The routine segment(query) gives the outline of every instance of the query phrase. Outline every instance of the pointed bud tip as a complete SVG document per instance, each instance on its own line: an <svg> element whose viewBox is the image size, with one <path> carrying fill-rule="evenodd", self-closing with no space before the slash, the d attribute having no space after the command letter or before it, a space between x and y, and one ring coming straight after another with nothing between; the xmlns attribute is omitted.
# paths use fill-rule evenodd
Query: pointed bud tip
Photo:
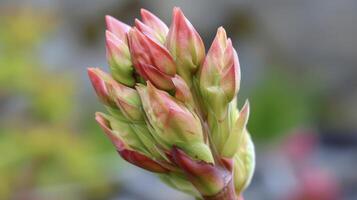
<svg viewBox="0 0 357 200"><path fill-rule="evenodd" d="M136 30L140 32L140 33L144 33L144 35L146 35L150 37L152 39L154 39L154 35L153 30L144 23L138 19L136 17L134 21L135 26L134 26Z"/></svg>
<svg viewBox="0 0 357 200"><path fill-rule="evenodd" d="M239 116L236 123L237 123L237 127L242 130L245 128L248 122L249 117L250 113L250 107L248 99L247 101L246 99L245 103L239 113Z"/></svg>
<svg viewBox="0 0 357 200"><path fill-rule="evenodd" d="M217 30L217 34L222 34L226 35L226 32L223 26L220 26Z"/></svg>
<svg viewBox="0 0 357 200"><path fill-rule="evenodd" d="M126 34L131 28L130 26L120 21L109 15L106 15L105 18L107 29L115 35L121 40L125 40L126 38Z"/></svg>
<svg viewBox="0 0 357 200"><path fill-rule="evenodd" d="M148 9L141 8L140 11L141 15L143 19L147 19L153 16L154 14L147 10Z"/></svg>
<svg viewBox="0 0 357 200"><path fill-rule="evenodd" d="M88 73L95 73L93 72L97 70L100 68L96 67L88 67L87 70Z"/></svg>
<svg viewBox="0 0 357 200"><path fill-rule="evenodd" d="M223 49L227 48L228 44L230 40L231 39L227 39L227 35L225 30L222 26L218 28L217 31L215 38L212 45L212 48L217 45L218 45Z"/></svg>
<svg viewBox="0 0 357 200"><path fill-rule="evenodd" d="M95 115L95 119L102 129L108 134L110 134L111 130L110 128L110 124L109 120L105 118L104 114L100 112L96 112Z"/></svg>
<svg viewBox="0 0 357 200"><path fill-rule="evenodd" d="M122 145L123 144L119 141L118 143L117 139L112 132L110 124L110 121L104 116L106 115L100 112L96 112L95 115L95 119L104 132L111 140L114 144L119 145L116 147L121 147Z"/></svg>
<svg viewBox="0 0 357 200"><path fill-rule="evenodd" d="M176 15L180 15L178 14L182 15L181 14L183 15L183 13L180 7L176 7L176 5L173 9L173 14Z"/></svg>
<svg viewBox="0 0 357 200"><path fill-rule="evenodd" d="M134 19L135 26L137 29L137 25L140 24L140 25L144 23L142 22L137 18Z"/></svg>
<svg viewBox="0 0 357 200"><path fill-rule="evenodd" d="M116 26L121 26L123 28L130 28L130 26L122 22L114 17L113 17L109 15L105 15L105 17L106 25L110 27L107 28L110 29L108 28L114 26L118 25Z"/></svg>
<svg viewBox="0 0 357 200"><path fill-rule="evenodd" d="M182 10L178 7L174 7L173 10L173 24L179 24L183 22L184 23L189 25L187 26L192 26L191 24L185 16Z"/></svg>
<svg viewBox="0 0 357 200"><path fill-rule="evenodd" d="M109 75L110 74L108 74L100 69L101 68L95 67L89 67L88 69L87 67L87 72L89 76L91 79L92 81L94 78L99 79L107 79Z"/></svg>
<svg viewBox="0 0 357 200"><path fill-rule="evenodd" d="M93 83L91 84L94 84L100 80L100 76L99 74L101 70L99 68L95 67L91 67L87 68L87 73L89 77L91 82Z"/></svg>
<svg viewBox="0 0 357 200"><path fill-rule="evenodd" d="M142 21L147 27L149 27L147 32L160 43L162 44L165 42L166 38L166 36L169 30L166 24L158 17L149 11L144 9L141 9L141 13Z"/></svg>
<svg viewBox="0 0 357 200"><path fill-rule="evenodd" d="M222 40L226 41L227 39L227 35L225 30L222 26L218 28L217 31L217 36L215 37L217 37L221 40Z"/></svg>
<svg viewBox="0 0 357 200"><path fill-rule="evenodd" d="M105 15L105 18L106 24L109 24L111 20L115 20L114 17L113 17L109 15Z"/></svg>
<svg viewBox="0 0 357 200"><path fill-rule="evenodd" d="M242 115L249 117L250 111L250 104L248 99L247 99L244 104L240 112L240 114L244 114Z"/></svg>
<svg viewBox="0 0 357 200"><path fill-rule="evenodd" d="M96 93L101 102L108 106L113 107L115 107L116 106L109 94L108 95L107 83L113 83L115 82L110 75L103 71L98 68L88 68L87 70L89 78Z"/></svg>
<svg viewBox="0 0 357 200"><path fill-rule="evenodd" d="M99 123L104 125L108 125L109 122L108 121L105 117L104 119L103 113L99 112L95 112L95 120Z"/></svg>

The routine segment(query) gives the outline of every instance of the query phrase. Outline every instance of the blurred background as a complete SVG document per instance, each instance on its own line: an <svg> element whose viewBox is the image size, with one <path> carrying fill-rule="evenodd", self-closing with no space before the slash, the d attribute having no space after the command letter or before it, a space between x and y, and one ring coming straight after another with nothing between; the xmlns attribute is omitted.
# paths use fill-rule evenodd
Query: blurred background
<svg viewBox="0 0 357 200"><path fill-rule="evenodd" d="M240 105L249 97L252 110L249 125L257 150L257 169L251 185L245 193L245 200L357 200L357 74L357 0L264 0L229 0L225 1L203 0L160 1L110 0L0 0L0 199L23 200L164 200L189 200L189 196L175 191L160 183L153 175L135 167L131 167L120 159L109 141L94 122L94 112L104 109L98 102L87 77L86 68L90 66L100 66L106 68L104 36L104 15L109 14L131 25L135 17L139 17L140 8L149 9L170 25L172 7L180 6L203 38L208 49L218 26L225 27L239 54L242 73L242 80L239 101Z"/></svg>

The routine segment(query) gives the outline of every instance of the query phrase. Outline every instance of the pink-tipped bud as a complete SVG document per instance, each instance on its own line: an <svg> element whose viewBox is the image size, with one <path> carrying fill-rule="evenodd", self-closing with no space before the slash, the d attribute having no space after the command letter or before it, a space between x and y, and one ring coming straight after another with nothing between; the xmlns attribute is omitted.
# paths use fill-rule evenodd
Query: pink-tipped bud
<svg viewBox="0 0 357 200"><path fill-rule="evenodd" d="M165 168L161 165L155 161L139 152L138 152L134 150L123 140L121 136L117 134L118 130L114 131L112 130L111 123L104 114L100 113L96 113L96 117L95 118L98 123L103 130L109 138L116 148L121 157L130 163L139 167L153 172L160 173L167 173L169 170ZM129 131L126 129L119 129L119 131Z"/></svg>
<svg viewBox="0 0 357 200"><path fill-rule="evenodd" d="M173 59L168 51L164 47L153 40L149 37L140 32L137 28L132 28L128 35L129 43L129 47L131 55L132 61L136 70L144 79L152 81L155 85L161 89L173 89L173 85L171 81L166 78L169 76L174 76L176 73L176 65ZM159 74L163 74L162 79L165 79L160 81L161 77Z"/></svg>
<svg viewBox="0 0 357 200"><path fill-rule="evenodd" d="M125 41L126 44L126 35L129 31L131 28L130 26L118 20L111 16L107 15L105 18L107 29L115 35L119 40L124 41Z"/></svg>
<svg viewBox="0 0 357 200"><path fill-rule="evenodd" d="M104 72L98 68L89 68L87 69L88 75L89 77L93 87L100 101L103 103L107 106L112 107L116 107L116 105L113 99L110 95L108 90L107 85L109 83L115 82L110 75Z"/></svg>
<svg viewBox="0 0 357 200"><path fill-rule="evenodd" d="M143 23L152 30L153 36L162 43L164 43L165 42L168 31L169 30L167 26L163 21L153 14L147 10L145 9L141 9L141 14ZM140 29L140 28L138 29L142 31L144 31Z"/></svg>
<svg viewBox="0 0 357 200"><path fill-rule="evenodd" d="M207 99L207 103L209 107L210 106L219 119L224 115L227 104L233 100L237 93L239 88L240 76L240 68L237 54L233 48L231 40L227 38L225 30L221 27L217 30L217 34L208 52L200 72L200 86L202 95Z"/></svg>
<svg viewBox="0 0 357 200"><path fill-rule="evenodd" d="M135 80L133 76L133 73L134 69L131 61L129 49L125 41L122 41L111 32L110 31L106 31L106 54L107 58L113 78L119 82L128 86L134 86L135 82Z"/></svg>
<svg viewBox="0 0 357 200"><path fill-rule="evenodd" d="M178 70L178 74L183 77L187 81L191 81L191 77L193 73L195 73L198 68L202 63L205 55L205 49L204 44L201 38L197 32L189 21L184 15L180 8L175 7L173 11L173 18L166 41L166 45L173 56L179 67Z"/></svg>

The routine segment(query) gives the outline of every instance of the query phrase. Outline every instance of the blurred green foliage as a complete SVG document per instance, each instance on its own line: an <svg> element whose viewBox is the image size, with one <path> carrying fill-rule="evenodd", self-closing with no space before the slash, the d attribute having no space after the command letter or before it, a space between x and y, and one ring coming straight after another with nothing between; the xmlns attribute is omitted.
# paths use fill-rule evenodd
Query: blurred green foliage
<svg viewBox="0 0 357 200"><path fill-rule="evenodd" d="M101 146L108 146L104 137L94 137L92 135L103 136L99 133L95 134L85 133L73 128L73 123L80 121L75 119L79 114L75 112L75 101L76 83L72 77L65 73L58 73L45 68L39 60L37 49L44 37L55 28L56 22L52 16L44 13L21 9L0 12L0 112L0 150L1 154L0 165L0 199L20 199L24 196L28 199L57 199L59 195L63 199L105 199L113 187L112 173L114 168L118 169L118 165L110 159L115 156L113 149L107 151ZM24 102L24 106L20 106L17 102ZM76 124L76 127L87 126ZM91 129L93 133L99 129ZM70 184L75 186L66 188ZM49 188L55 188L54 192Z"/></svg>
<svg viewBox="0 0 357 200"><path fill-rule="evenodd" d="M251 133L254 138L265 143L270 140L278 139L282 134L287 134L294 129L300 126L308 126L313 122L316 109L314 105L314 95L311 87L309 87L309 82L307 78L303 81L299 80L294 80L291 75L287 74L283 69L279 69L272 67L265 75L265 79L261 81L249 96L251 104L251 114L248 126Z"/></svg>

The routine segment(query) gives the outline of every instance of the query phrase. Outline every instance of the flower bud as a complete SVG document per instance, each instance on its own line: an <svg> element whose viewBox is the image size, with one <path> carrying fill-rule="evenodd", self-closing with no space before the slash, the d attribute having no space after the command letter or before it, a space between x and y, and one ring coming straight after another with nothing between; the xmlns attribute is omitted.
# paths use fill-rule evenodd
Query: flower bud
<svg viewBox="0 0 357 200"><path fill-rule="evenodd" d="M135 26L142 32L153 38L162 44L165 42L168 31L168 29L167 25L156 16L147 10L143 9L141 9L142 22L138 20L135 20Z"/></svg>
<svg viewBox="0 0 357 200"><path fill-rule="evenodd" d="M106 31L106 54L107 58L113 78L119 82L128 86L134 86L135 82L133 75L134 68L133 68L131 60L130 55L129 49L125 41L118 39L112 32L108 31Z"/></svg>
<svg viewBox="0 0 357 200"><path fill-rule="evenodd" d="M192 25L184 15L182 11L179 8L175 7L173 11L173 20L171 25L169 31L166 42L167 47L173 56L178 66L181 66L177 69L179 75L183 77L189 85L191 82L191 78L192 74L196 72L198 68L202 63L205 55L205 48L202 39Z"/></svg>
<svg viewBox="0 0 357 200"><path fill-rule="evenodd" d="M232 158L237 152L245 130L248 121L250 109L248 100L246 101L243 107L239 113L239 115L237 119L236 119L230 134L226 141L222 151L221 154L224 157L228 158Z"/></svg>
<svg viewBox="0 0 357 200"><path fill-rule="evenodd" d="M253 176L254 171L255 167L255 156L254 145L249 134L245 128L242 137L239 143L239 147L238 151L234 156L234 173L233 171L235 188L237 194L241 194L244 189L249 185Z"/></svg>
<svg viewBox="0 0 357 200"><path fill-rule="evenodd" d="M125 43L126 43L127 39L126 40L126 35L129 31L131 28L130 26L118 20L111 16L108 15L105 17L107 29L114 34L117 38Z"/></svg>
<svg viewBox="0 0 357 200"><path fill-rule="evenodd" d="M170 78L176 74L176 65L171 56L169 52L161 45L142 33L136 28L133 28L128 35L129 43L129 47L131 55L132 61L136 70L144 79L149 80L157 87L161 89L168 90L175 88Z"/></svg>
<svg viewBox="0 0 357 200"><path fill-rule="evenodd" d="M203 97L207 99L206 103L208 104L207 107L211 108L215 114L218 119L222 119L226 112L227 104L233 100L236 95L238 91L240 78L240 70L238 58L236 53L233 48L231 40L227 38L225 31L221 26L217 32L217 34L208 52L200 72L200 89Z"/></svg>
<svg viewBox="0 0 357 200"><path fill-rule="evenodd" d="M175 145L181 148L191 156L207 162L213 162L213 158L208 146L204 142L202 127L199 119L197 115L188 109L180 102L175 99L166 92L155 88L150 82L147 82L147 87L143 86L138 86L137 89L141 98L143 106L149 122L155 131L156 136L154 136L164 143L162 145L167 149L171 149L173 145Z"/></svg>
<svg viewBox="0 0 357 200"><path fill-rule="evenodd" d="M109 91L106 84L115 82L110 75L102 71L98 68L88 68L87 72L90 79L93 87L100 101L106 105L107 106L112 107L116 107L116 104L111 96L110 97Z"/></svg>
<svg viewBox="0 0 357 200"><path fill-rule="evenodd" d="M129 144L124 141L123 138L128 139L127 137L133 134L128 127L120 127L115 130L111 130L114 129L113 124L112 124L115 120L110 121L110 117L105 115L101 113L96 113L96 120L100 126L112 142L123 159L137 166L150 171L158 173L167 173L168 170L155 161L143 154L139 152L132 149ZM123 122L120 126L125 125ZM135 144L130 144L133 145Z"/></svg>
<svg viewBox="0 0 357 200"><path fill-rule="evenodd" d="M112 97L118 107L126 118L132 121L142 121L143 117L140 98L136 90L126 86L119 84L108 84L107 87L109 91L109 93Z"/></svg>

